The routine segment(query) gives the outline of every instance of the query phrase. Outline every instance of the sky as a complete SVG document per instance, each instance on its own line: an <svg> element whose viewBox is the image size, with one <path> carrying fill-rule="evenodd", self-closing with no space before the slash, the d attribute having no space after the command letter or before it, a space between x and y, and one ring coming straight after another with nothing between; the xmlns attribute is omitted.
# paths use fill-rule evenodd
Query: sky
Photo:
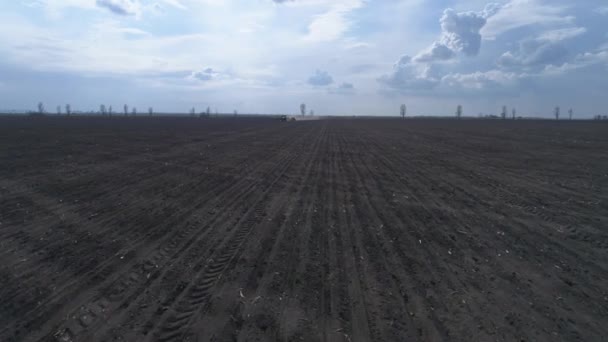
<svg viewBox="0 0 608 342"><path fill-rule="evenodd" d="M407 104L408 115L453 115L458 104L463 104L464 115L499 114L503 105L516 109L518 115L550 117L557 105L565 112L571 107L578 118L608 113L608 5L605 0L506 0L493 2L474 0L96 0L15 0L0 2L0 110L33 110L41 100L50 113L59 105L71 104L72 110L99 110L101 103L119 112L126 103L143 111L152 106L156 112L187 112L194 107L198 113L208 108L225 113L298 113L302 102L319 115L399 115L400 104Z"/></svg>

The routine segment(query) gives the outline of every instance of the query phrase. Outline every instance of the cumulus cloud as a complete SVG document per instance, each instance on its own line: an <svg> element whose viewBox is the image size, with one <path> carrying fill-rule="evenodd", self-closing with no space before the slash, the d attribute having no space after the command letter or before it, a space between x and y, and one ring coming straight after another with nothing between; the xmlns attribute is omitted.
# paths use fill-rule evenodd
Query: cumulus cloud
<svg viewBox="0 0 608 342"><path fill-rule="evenodd" d="M517 51L510 51L506 52L498 59L497 64L503 68L543 68L549 65L560 65L564 63L568 56L568 51L565 47L562 41L576 37L585 33L587 29L580 27L571 27L562 29L545 31L535 38L521 41Z"/></svg>
<svg viewBox="0 0 608 342"><path fill-rule="evenodd" d="M414 59L414 61L419 62L430 62L447 60L451 59L455 56L455 52L451 49L442 43L435 42L430 48L418 54Z"/></svg>
<svg viewBox="0 0 608 342"><path fill-rule="evenodd" d="M325 86L329 85L333 83L333 79L331 75L326 71L317 70L314 75L313 75L308 79L308 83L311 85L316 86Z"/></svg>
<svg viewBox="0 0 608 342"><path fill-rule="evenodd" d="M474 12L468 12L458 13L451 9L446 9L441 19L442 34L441 43L453 50L453 51L462 52L469 56L477 55L480 49L481 43L481 36L480 31L487 22L485 17L481 14Z"/></svg>
<svg viewBox="0 0 608 342"><path fill-rule="evenodd" d="M190 74L188 78L192 80L203 81L205 81L220 80L229 78L229 75L225 73L217 71L211 68L207 68L201 71L194 71Z"/></svg>
<svg viewBox="0 0 608 342"><path fill-rule="evenodd" d="M379 82L391 88L403 91L418 89L432 89L441 83L442 75L440 75L434 63L454 59L459 52L471 57L478 54L480 50L482 37L480 32L486 23L488 18L496 14L501 9L500 5L491 3L480 12L457 12L452 9L446 9L440 19L442 33L439 40L434 42L429 48L417 54L414 58L403 56L393 67L392 73L379 77Z"/></svg>
<svg viewBox="0 0 608 342"><path fill-rule="evenodd" d="M354 84L346 82L341 83L337 88L330 88L328 91L329 93L334 94L345 95L349 95L354 94L355 90Z"/></svg>
<svg viewBox="0 0 608 342"><path fill-rule="evenodd" d="M139 14L141 7L139 2L135 0L96 0L96 5L101 8L107 9L108 10L115 14L124 16L135 15Z"/></svg>
<svg viewBox="0 0 608 342"><path fill-rule="evenodd" d="M449 60L455 57L457 53L463 53L468 56L474 56L479 53L482 39L481 30L486 24L488 18L496 14L501 9L500 5L492 3L486 6L481 12L458 12L449 8L444 11L440 21L441 28L442 32L439 41L434 42L431 47L417 55L413 60L417 62L432 62Z"/></svg>
<svg viewBox="0 0 608 342"><path fill-rule="evenodd" d="M442 85L453 88L472 89L480 90L494 88L499 88L511 85L515 85L521 78L525 77L525 74L520 74L512 72L506 72L498 70L490 70L485 72L461 73L450 73L442 78Z"/></svg>
<svg viewBox="0 0 608 342"><path fill-rule="evenodd" d="M403 91L422 90L428 90L437 86L439 82L438 78L434 77L432 66L415 63L410 56L404 56L393 66L393 70L391 74L382 76L377 80L382 84L391 88Z"/></svg>
<svg viewBox="0 0 608 342"><path fill-rule="evenodd" d="M588 52L579 54L572 60L562 64L558 66L554 65L547 65L543 70L545 74L551 75L555 75L564 74L568 72L596 65L603 65L608 68L608 50L603 50L595 52Z"/></svg>

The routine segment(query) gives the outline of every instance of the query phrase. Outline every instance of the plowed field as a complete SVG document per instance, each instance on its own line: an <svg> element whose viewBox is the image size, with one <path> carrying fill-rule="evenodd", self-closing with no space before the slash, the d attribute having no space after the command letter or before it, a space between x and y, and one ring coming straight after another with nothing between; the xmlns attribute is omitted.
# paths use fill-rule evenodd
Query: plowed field
<svg viewBox="0 0 608 342"><path fill-rule="evenodd" d="M595 341L606 341L608 334L608 125L596 122L437 120L334 120L287 122L265 119L124 118L0 118L0 341Z"/></svg>

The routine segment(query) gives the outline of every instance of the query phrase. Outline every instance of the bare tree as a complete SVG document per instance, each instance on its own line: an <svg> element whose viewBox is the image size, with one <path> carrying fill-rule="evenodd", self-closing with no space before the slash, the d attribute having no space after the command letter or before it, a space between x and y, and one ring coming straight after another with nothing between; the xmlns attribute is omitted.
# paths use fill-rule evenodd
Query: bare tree
<svg viewBox="0 0 608 342"><path fill-rule="evenodd" d="M573 110L571 107L568 112L569 114L569 120L572 120L573 118Z"/></svg>
<svg viewBox="0 0 608 342"><path fill-rule="evenodd" d="M404 104L402 104L400 108L400 115L404 120L407 114L407 106Z"/></svg>
<svg viewBox="0 0 608 342"><path fill-rule="evenodd" d="M314 110L310 110L309 112L309 116L314 116Z"/></svg>
<svg viewBox="0 0 608 342"><path fill-rule="evenodd" d="M135 107L133 107L132 112L132 116L136 116L137 114L137 108Z"/></svg>
<svg viewBox="0 0 608 342"><path fill-rule="evenodd" d="M152 107L149 107L148 112L149 116L153 116L153 114L154 112Z"/></svg>
<svg viewBox="0 0 608 342"><path fill-rule="evenodd" d="M458 105L457 107L456 116L459 119L461 119L463 111L463 109L462 105Z"/></svg>
<svg viewBox="0 0 608 342"><path fill-rule="evenodd" d="M43 102L39 102L38 105L38 113L40 114L44 114L45 112L45 110Z"/></svg>
<svg viewBox="0 0 608 342"><path fill-rule="evenodd" d="M238 116L238 111L236 110L235 109L233 113L235 117Z"/></svg>
<svg viewBox="0 0 608 342"><path fill-rule="evenodd" d="M560 114L560 107L558 106L556 107L555 108L554 113L556 120L559 120Z"/></svg>
<svg viewBox="0 0 608 342"><path fill-rule="evenodd" d="M211 110L209 106L206 108L206 116L209 117L210 117L211 113Z"/></svg>
<svg viewBox="0 0 608 342"><path fill-rule="evenodd" d="M70 104L66 104L65 107L66 114L69 116L71 115L71 106Z"/></svg>
<svg viewBox="0 0 608 342"><path fill-rule="evenodd" d="M124 116L128 116L129 110L128 106L126 103L123 107L123 110Z"/></svg>
<svg viewBox="0 0 608 342"><path fill-rule="evenodd" d="M505 106L502 107L501 117L504 121L506 119L507 113L507 107Z"/></svg>
<svg viewBox="0 0 608 342"><path fill-rule="evenodd" d="M62 111L61 106L57 106L57 115L61 115L62 113Z"/></svg>
<svg viewBox="0 0 608 342"><path fill-rule="evenodd" d="M112 116L113 112L113 110L112 106L109 106L108 111L109 116Z"/></svg>
<svg viewBox="0 0 608 342"><path fill-rule="evenodd" d="M302 116L305 116L306 114L306 104L302 103L300 106L300 111Z"/></svg>
<svg viewBox="0 0 608 342"><path fill-rule="evenodd" d="M195 112L195 107L192 107L190 111L190 115L193 116L195 116L196 110Z"/></svg>
<svg viewBox="0 0 608 342"><path fill-rule="evenodd" d="M104 104L101 104L100 107L100 111L101 115L105 116L106 114L106 108Z"/></svg>
<svg viewBox="0 0 608 342"><path fill-rule="evenodd" d="M512 111L512 119L515 120L516 118L516 116L517 112L515 108L513 108Z"/></svg>

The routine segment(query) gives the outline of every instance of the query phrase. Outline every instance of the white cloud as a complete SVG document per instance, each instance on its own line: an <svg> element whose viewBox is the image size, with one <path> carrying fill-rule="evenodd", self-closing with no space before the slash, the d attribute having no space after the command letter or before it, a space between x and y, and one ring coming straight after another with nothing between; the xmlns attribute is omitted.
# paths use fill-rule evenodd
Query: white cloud
<svg viewBox="0 0 608 342"><path fill-rule="evenodd" d="M442 31L442 35L441 42L446 46L450 48L454 51L461 52L469 56L478 55L481 44L481 37L480 30L486 25L486 18L481 14L473 12L466 12L458 13L451 9L447 9L440 20Z"/></svg>
<svg viewBox="0 0 608 342"><path fill-rule="evenodd" d="M440 19L440 23L442 32L439 41L434 42L429 48L415 56L414 62L432 62L449 60L455 57L457 53L463 53L468 56L475 56L480 52L482 37L480 33L481 29L486 25L487 19L498 12L500 8L498 4L490 3L482 12L457 12L452 9L446 9Z"/></svg>
<svg viewBox="0 0 608 342"><path fill-rule="evenodd" d="M188 7L183 4L180 0L162 0L162 2L168 5L179 9L184 10L188 9Z"/></svg>
<svg viewBox="0 0 608 342"><path fill-rule="evenodd" d="M362 0L345 0L334 3L328 11L322 14L315 16L308 28L308 33L305 38L306 41L313 42L327 42L335 40L342 37L348 30L352 24L352 20L348 16L350 12L363 6L365 2Z"/></svg>
<svg viewBox="0 0 608 342"><path fill-rule="evenodd" d="M380 83L393 89L403 91L420 91L432 89L438 85L440 80L438 78L434 77L432 67L413 62L411 57L407 56L403 56L393 67L392 74L381 76L378 80Z"/></svg>
<svg viewBox="0 0 608 342"><path fill-rule="evenodd" d="M608 15L608 6L601 6L603 7L596 8L595 11L597 13L601 15Z"/></svg>
<svg viewBox="0 0 608 342"><path fill-rule="evenodd" d="M524 75L511 72L506 72L498 70L491 70L489 71L481 72L479 71L467 74L457 73L452 73L443 77L441 81L444 86L455 88L461 88L481 90L486 90L492 88L514 86Z"/></svg>
<svg viewBox="0 0 608 342"><path fill-rule="evenodd" d="M444 43L435 42L430 48L418 54L414 59L414 61L419 62L427 62L442 61L451 59L455 56L455 52L450 48L443 44Z"/></svg>
<svg viewBox="0 0 608 342"><path fill-rule="evenodd" d="M481 31L482 36L487 39L494 39L499 35L514 29L527 26L542 26L564 24L570 24L575 18L564 14L567 9L567 6L555 5L548 5L539 0L511 0L500 9L496 14L489 18L487 24Z"/></svg>
<svg viewBox="0 0 608 342"><path fill-rule="evenodd" d="M31 81L48 77L85 79L73 82L85 93L92 84L115 97L141 96L143 103L151 99L170 108L185 109L199 102L227 103L226 108L244 111L290 111L295 103L307 102L319 112L350 114L354 107L363 114L396 109L403 99L398 93L408 93L408 106L431 112L452 98L469 95L467 101L493 104L502 96L522 96L527 86L534 89L532 102L541 103L565 95L560 89L581 88L576 101L596 104L605 98L593 94L594 89L605 89L601 80L606 71L607 48L605 30L595 9L602 1L568 2L564 0L495 0L505 5L492 4L483 9L483 1L448 0L455 10L444 12L441 4L424 0L375 1L365 0L130 0L103 0L111 3L140 5L126 10L127 16L114 15L107 7L98 7L95 0L22 0L35 5L27 8L20 2L5 1L0 6L0 76L12 91L18 86L7 74L32 74L30 83L23 82L24 93L50 94L48 83ZM125 86L119 91L98 80L109 79ZM71 96L68 89L52 91L66 98ZM5 95L3 103L17 100ZM407 56L391 67L401 54ZM476 106L464 101L468 110ZM576 85L565 81L579 79ZM318 68L321 75L310 73ZM586 82L595 82L593 88Z"/></svg>
<svg viewBox="0 0 608 342"><path fill-rule="evenodd" d="M578 55L571 61L562 64L558 66L554 65L547 65L544 70L544 73L548 75L559 75L595 65L604 65L608 68L608 50L600 50L602 51L582 53Z"/></svg>
<svg viewBox="0 0 608 342"><path fill-rule="evenodd" d="M538 38L540 40L555 42L564 40L574 38L583 34L587 32L587 29L583 27L570 27L566 28L559 29L546 31L540 34Z"/></svg>
<svg viewBox="0 0 608 342"><path fill-rule="evenodd" d="M324 86L329 85L333 83L333 79L331 75L326 71L317 70L313 76L309 77L308 82L310 85L317 86Z"/></svg>
<svg viewBox="0 0 608 342"><path fill-rule="evenodd" d="M562 29L544 31L538 35L536 39L526 39L520 42L518 50L514 52L506 52L497 61L498 65L504 68L525 68L544 67L550 65L559 65L565 62L568 55L568 50L562 42L567 39L571 39L584 34L587 30L581 27L571 27Z"/></svg>
<svg viewBox="0 0 608 342"><path fill-rule="evenodd" d="M353 84L348 82L344 82L335 88L329 88L328 91L330 94L345 95L351 95L355 94L355 88Z"/></svg>

